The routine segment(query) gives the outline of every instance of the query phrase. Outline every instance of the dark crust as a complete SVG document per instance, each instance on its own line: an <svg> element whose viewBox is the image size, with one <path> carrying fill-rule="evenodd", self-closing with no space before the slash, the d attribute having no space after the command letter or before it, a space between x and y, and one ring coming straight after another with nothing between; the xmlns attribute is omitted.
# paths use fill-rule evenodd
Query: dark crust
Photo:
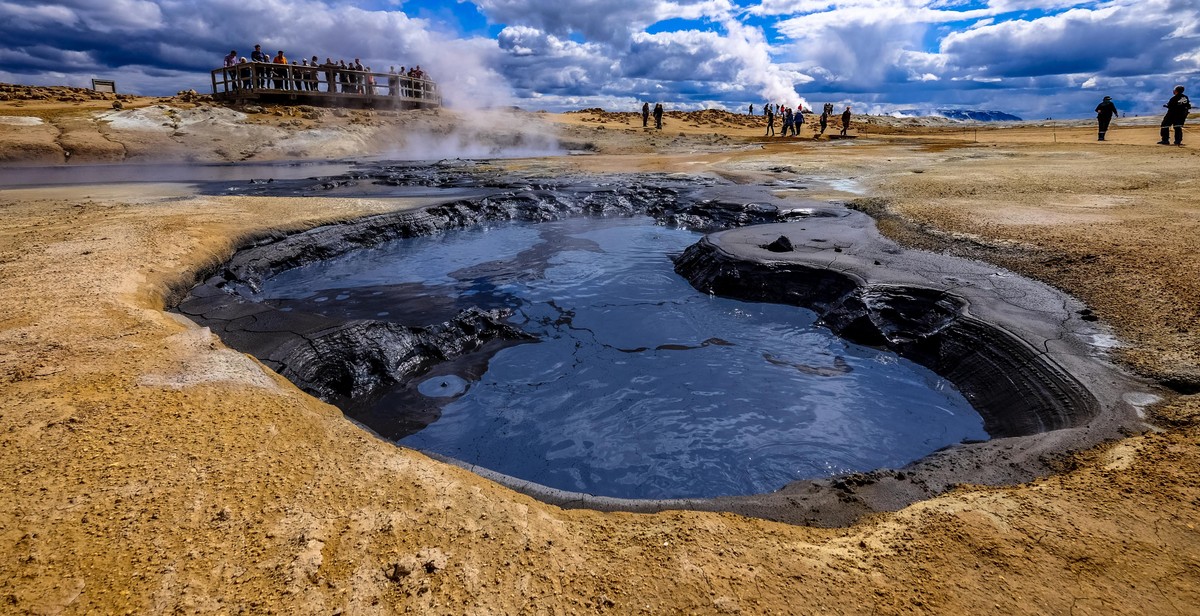
<svg viewBox="0 0 1200 616"><path fill-rule="evenodd" d="M279 271L393 239L421 235L498 219L546 220L588 213L648 213L665 222L709 227L758 225L709 235L678 257L676 269L700 290L745 300L784 303L813 308L830 328L855 342L889 348L934 370L960 388L981 413L992 440L947 447L905 467L792 483L771 494L703 499L628 500L561 491L446 459L523 493L563 507L639 512L685 509L728 512L790 523L824 526L848 525L870 513L895 510L942 493L958 484L1011 485L1055 472L1072 452L1147 429L1129 394L1145 396L1152 388L1112 367L1098 350L1080 342L1098 326L1074 317L1078 301L1007 272L1003 288L987 289L969 281L983 277L960 259L904 250L879 237L867 215L840 209L773 210L759 205L682 199L676 187L630 183L635 194L618 191L579 203L564 201L553 191L509 192L476 200L461 200L413 212L383 215L254 240L180 302L178 310L228 336L225 311L258 311L224 289L230 282L251 287ZM327 330L312 326L322 336L361 338L396 380L412 367L452 358L496 340L520 338L505 330L497 315L462 315L426 330L429 335L409 345L427 351L416 358L398 359L378 343L380 324L356 322ZM285 360L251 350L270 365L280 367L307 390L330 399L342 393L326 384L307 382L305 375L333 374L342 380L348 372L308 363L330 359L354 365L340 354L307 351ZM380 381L374 360L354 364L365 381L337 385L351 396ZM411 340L412 331L387 327L385 339ZM317 348L292 339L272 341L270 347ZM797 252L766 248L783 235ZM928 274L933 271L946 274L947 283L935 283ZM768 224L773 219L803 222Z"/></svg>

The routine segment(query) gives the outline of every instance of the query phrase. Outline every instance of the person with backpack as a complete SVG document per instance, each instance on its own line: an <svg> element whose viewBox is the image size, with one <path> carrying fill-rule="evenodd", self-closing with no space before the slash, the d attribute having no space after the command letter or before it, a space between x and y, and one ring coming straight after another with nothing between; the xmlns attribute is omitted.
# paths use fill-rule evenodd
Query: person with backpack
<svg viewBox="0 0 1200 616"><path fill-rule="evenodd" d="M1160 145L1171 145L1169 140L1171 129L1174 128L1174 145L1181 146L1183 137L1183 126L1190 112L1191 107L1189 98L1184 94L1185 88L1181 85L1177 85L1173 91L1173 96L1164 106L1167 110L1161 124L1161 134Z"/></svg>

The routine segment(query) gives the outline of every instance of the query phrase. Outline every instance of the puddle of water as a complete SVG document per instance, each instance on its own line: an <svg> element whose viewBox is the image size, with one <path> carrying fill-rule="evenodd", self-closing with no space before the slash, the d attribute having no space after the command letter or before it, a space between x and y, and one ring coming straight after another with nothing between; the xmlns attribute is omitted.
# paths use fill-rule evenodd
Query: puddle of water
<svg viewBox="0 0 1200 616"><path fill-rule="evenodd" d="M866 193L866 189L858 180L852 179L828 179L823 182L835 190L854 194L861 195Z"/></svg>
<svg viewBox="0 0 1200 616"><path fill-rule="evenodd" d="M965 439L987 439L980 417L948 382L924 368L894 355L849 343L814 325L815 314L795 307L720 299L698 292L675 274L669 257L699 239L696 233L655 225L650 218L579 218L537 225L508 224L404 240L282 273L264 284L262 296L347 320L411 312L406 305L512 307L513 320L540 342L503 349L478 373L450 374L444 367L380 397L368 408L346 410L353 418L401 444L451 457L554 488L625 498L701 497L769 492L794 480L898 466ZM441 406L439 418L415 433L397 433L416 396Z"/></svg>

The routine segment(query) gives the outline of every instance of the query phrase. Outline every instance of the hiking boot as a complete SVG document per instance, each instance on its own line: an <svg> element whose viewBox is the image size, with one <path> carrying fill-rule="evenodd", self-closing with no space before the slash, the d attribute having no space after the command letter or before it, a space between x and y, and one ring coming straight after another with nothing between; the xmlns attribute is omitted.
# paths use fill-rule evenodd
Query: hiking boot
<svg viewBox="0 0 1200 616"><path fill-rule="evenodd" d="M1171 145L1171 143L1167 141L1159 141L1161 142L1157 142L1157 144L1162 145Z"/></svg>

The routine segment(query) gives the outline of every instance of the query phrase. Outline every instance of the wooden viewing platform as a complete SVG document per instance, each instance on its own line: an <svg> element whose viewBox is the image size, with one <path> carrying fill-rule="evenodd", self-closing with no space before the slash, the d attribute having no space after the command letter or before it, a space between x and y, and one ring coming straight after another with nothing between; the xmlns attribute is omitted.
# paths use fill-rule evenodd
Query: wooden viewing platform
<svg viewBox="0 0 1200 616"><path fill-rule="evenodd" d="M212 79L212 95L215 100L242 104L251 102L271 104L308 105L326 107L397 109L435 108L441 106L441 97L436 84L432 80L396 74L348 70L341 67L309 66L250 62L211 71Z"/></svg>

